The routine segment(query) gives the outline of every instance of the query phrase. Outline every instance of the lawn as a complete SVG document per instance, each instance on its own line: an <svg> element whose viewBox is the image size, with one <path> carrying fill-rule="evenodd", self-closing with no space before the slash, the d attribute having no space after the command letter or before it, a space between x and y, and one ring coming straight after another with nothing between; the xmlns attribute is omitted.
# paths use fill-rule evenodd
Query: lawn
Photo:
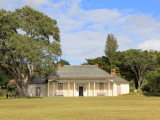
<svg viewBox="0 0 160 120"><path fill-rule="evenodd" d="M155 120L159 120L160 118L160 97L55 97L53 98L31 98L11 99L5 100L7 99L0 100L0 120L8 120L6 119L13 120L52 120L56 119L67 120L105 120L109 119L118 120L130 120L128 119L135 120L139 119L146 120L151 120L149 119Z"/></svg>

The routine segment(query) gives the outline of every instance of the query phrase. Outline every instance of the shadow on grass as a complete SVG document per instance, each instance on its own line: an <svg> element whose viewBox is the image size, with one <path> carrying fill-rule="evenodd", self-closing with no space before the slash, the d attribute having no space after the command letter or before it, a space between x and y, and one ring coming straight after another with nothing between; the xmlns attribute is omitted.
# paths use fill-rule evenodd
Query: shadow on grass
<svg viewBox="0 0 160 120"><path fill-rule="evenodd" d="M27 97L24 99L43 99L45 97Z"/></svg>

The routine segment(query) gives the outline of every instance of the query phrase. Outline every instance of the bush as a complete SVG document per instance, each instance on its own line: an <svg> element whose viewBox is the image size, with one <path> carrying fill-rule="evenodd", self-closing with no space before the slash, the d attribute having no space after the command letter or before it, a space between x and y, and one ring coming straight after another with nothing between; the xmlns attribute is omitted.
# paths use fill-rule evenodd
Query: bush
<svg viewBox="0 0 160 120"><path fill-rule="evenodd" d="M8 83L7 88L8 91L12 93L17 91L17 86L15 81Z"/></svg>
<svg viewBox="0 0 160 120"><path fill-rule="evenodd" d="M130 92L134 92L135 88L134 87L130 87Z"/></svg>
<svg viewBox="0 0 160 120"><path fill-rule="evenodd" d="M0 90L0 96L3 96L3 92L4 91Z"/></svg>
<svg viewBox="0 0 160 120"><path fill-rule="evenodd" d="M141 94L142 92L142 90L137 89L137 93Z"/></svg>
<svg viewBox="0 0 160 120"><path fill-rule="evenodd" d="M142 90L148 92L150 92L149 84L148 83L144 83L146 84L142 85Z"/></svg>

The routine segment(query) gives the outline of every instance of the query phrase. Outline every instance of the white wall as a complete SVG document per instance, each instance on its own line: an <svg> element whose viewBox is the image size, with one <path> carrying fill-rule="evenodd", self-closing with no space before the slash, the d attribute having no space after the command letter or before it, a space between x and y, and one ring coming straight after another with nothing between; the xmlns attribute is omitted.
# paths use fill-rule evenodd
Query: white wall
<svg viewBox="0 0 160 120"><path fill-rule="evenodd" d="M40 97L47 97L48 95L48 84L29 84L28 87L28 95L32 97L36 97L36 87L41 87L41 93Z"/></svg>
<svg viewBox="0 0 160 120"><path fill-rule="evenodd" d="M122 83L121 86L121 94L125 94L129 93L129 83Z"/></svg>
<svg viewBox="0 0 160 120"><path fill-rule="evenodd" d="M115 83L115 96L117 96L117 84L120 84L121 88L121 94L125 94L129 93L129 83Z"/></svg>

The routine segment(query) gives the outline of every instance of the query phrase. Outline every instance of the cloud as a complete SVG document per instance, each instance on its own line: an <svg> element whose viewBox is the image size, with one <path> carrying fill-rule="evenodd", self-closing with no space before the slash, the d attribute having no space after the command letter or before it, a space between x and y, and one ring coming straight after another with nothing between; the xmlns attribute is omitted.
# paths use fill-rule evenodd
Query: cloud
<svg viewBox="0 0 160 120"><path fill-rule="evenodd" d="M73 64L80 64L85 62L85 58L95 58L104 55L104 51L106 39L107 35L111 33L115 33L115 37L117 37L118 45L119 43L118 51L123 51L131 48L136 49L154 49L159 50L158 46L160 39L160 15L155 18L153 18L151 14L144 14L140 11L137 11L133 9L124 9L121 11L117 9L95 9L85 10L81 8L82 4L81 5L81 0L62 0L57 2L53 1L45 0L15 0L14 1L10 0L1 0L0 9L5 6L4 9L13 11L16 8L21 8L28 5L37 10L44 13L53 19L57 19L57 24L60 29L61 43L63 53L61 57L66 59Z"/></svg>
<svg viewBox="0 0 160 120"><path fill-rule="evenodd" d="M94 24L89 26L85 29L91 30L95 30L100 31L105 30L105 27L103 25L99 24Z"/></svg>
<svg viewBox="0 0 160 120"><path fill-rule="evenodd" d="M6 10L9 10L14 11L15 9L24 7L26 5L31 7L35 9L39 9L37 8L41 7L42 3L44 5L48 5L51 3L49 1L45 0L13 0L15 1L11 0L1 0L0 8L2 8Z"/></svg>
<svg viewBox="0 0 160 120"><path fill-rule="evenodd" d="M159 48L160 42L160 38L159 40L155 39L150 39L152 40L148 40L140 44L139 44L138 48L144 50L151 50L149 49L160 51L160 46Z"/></svg>

